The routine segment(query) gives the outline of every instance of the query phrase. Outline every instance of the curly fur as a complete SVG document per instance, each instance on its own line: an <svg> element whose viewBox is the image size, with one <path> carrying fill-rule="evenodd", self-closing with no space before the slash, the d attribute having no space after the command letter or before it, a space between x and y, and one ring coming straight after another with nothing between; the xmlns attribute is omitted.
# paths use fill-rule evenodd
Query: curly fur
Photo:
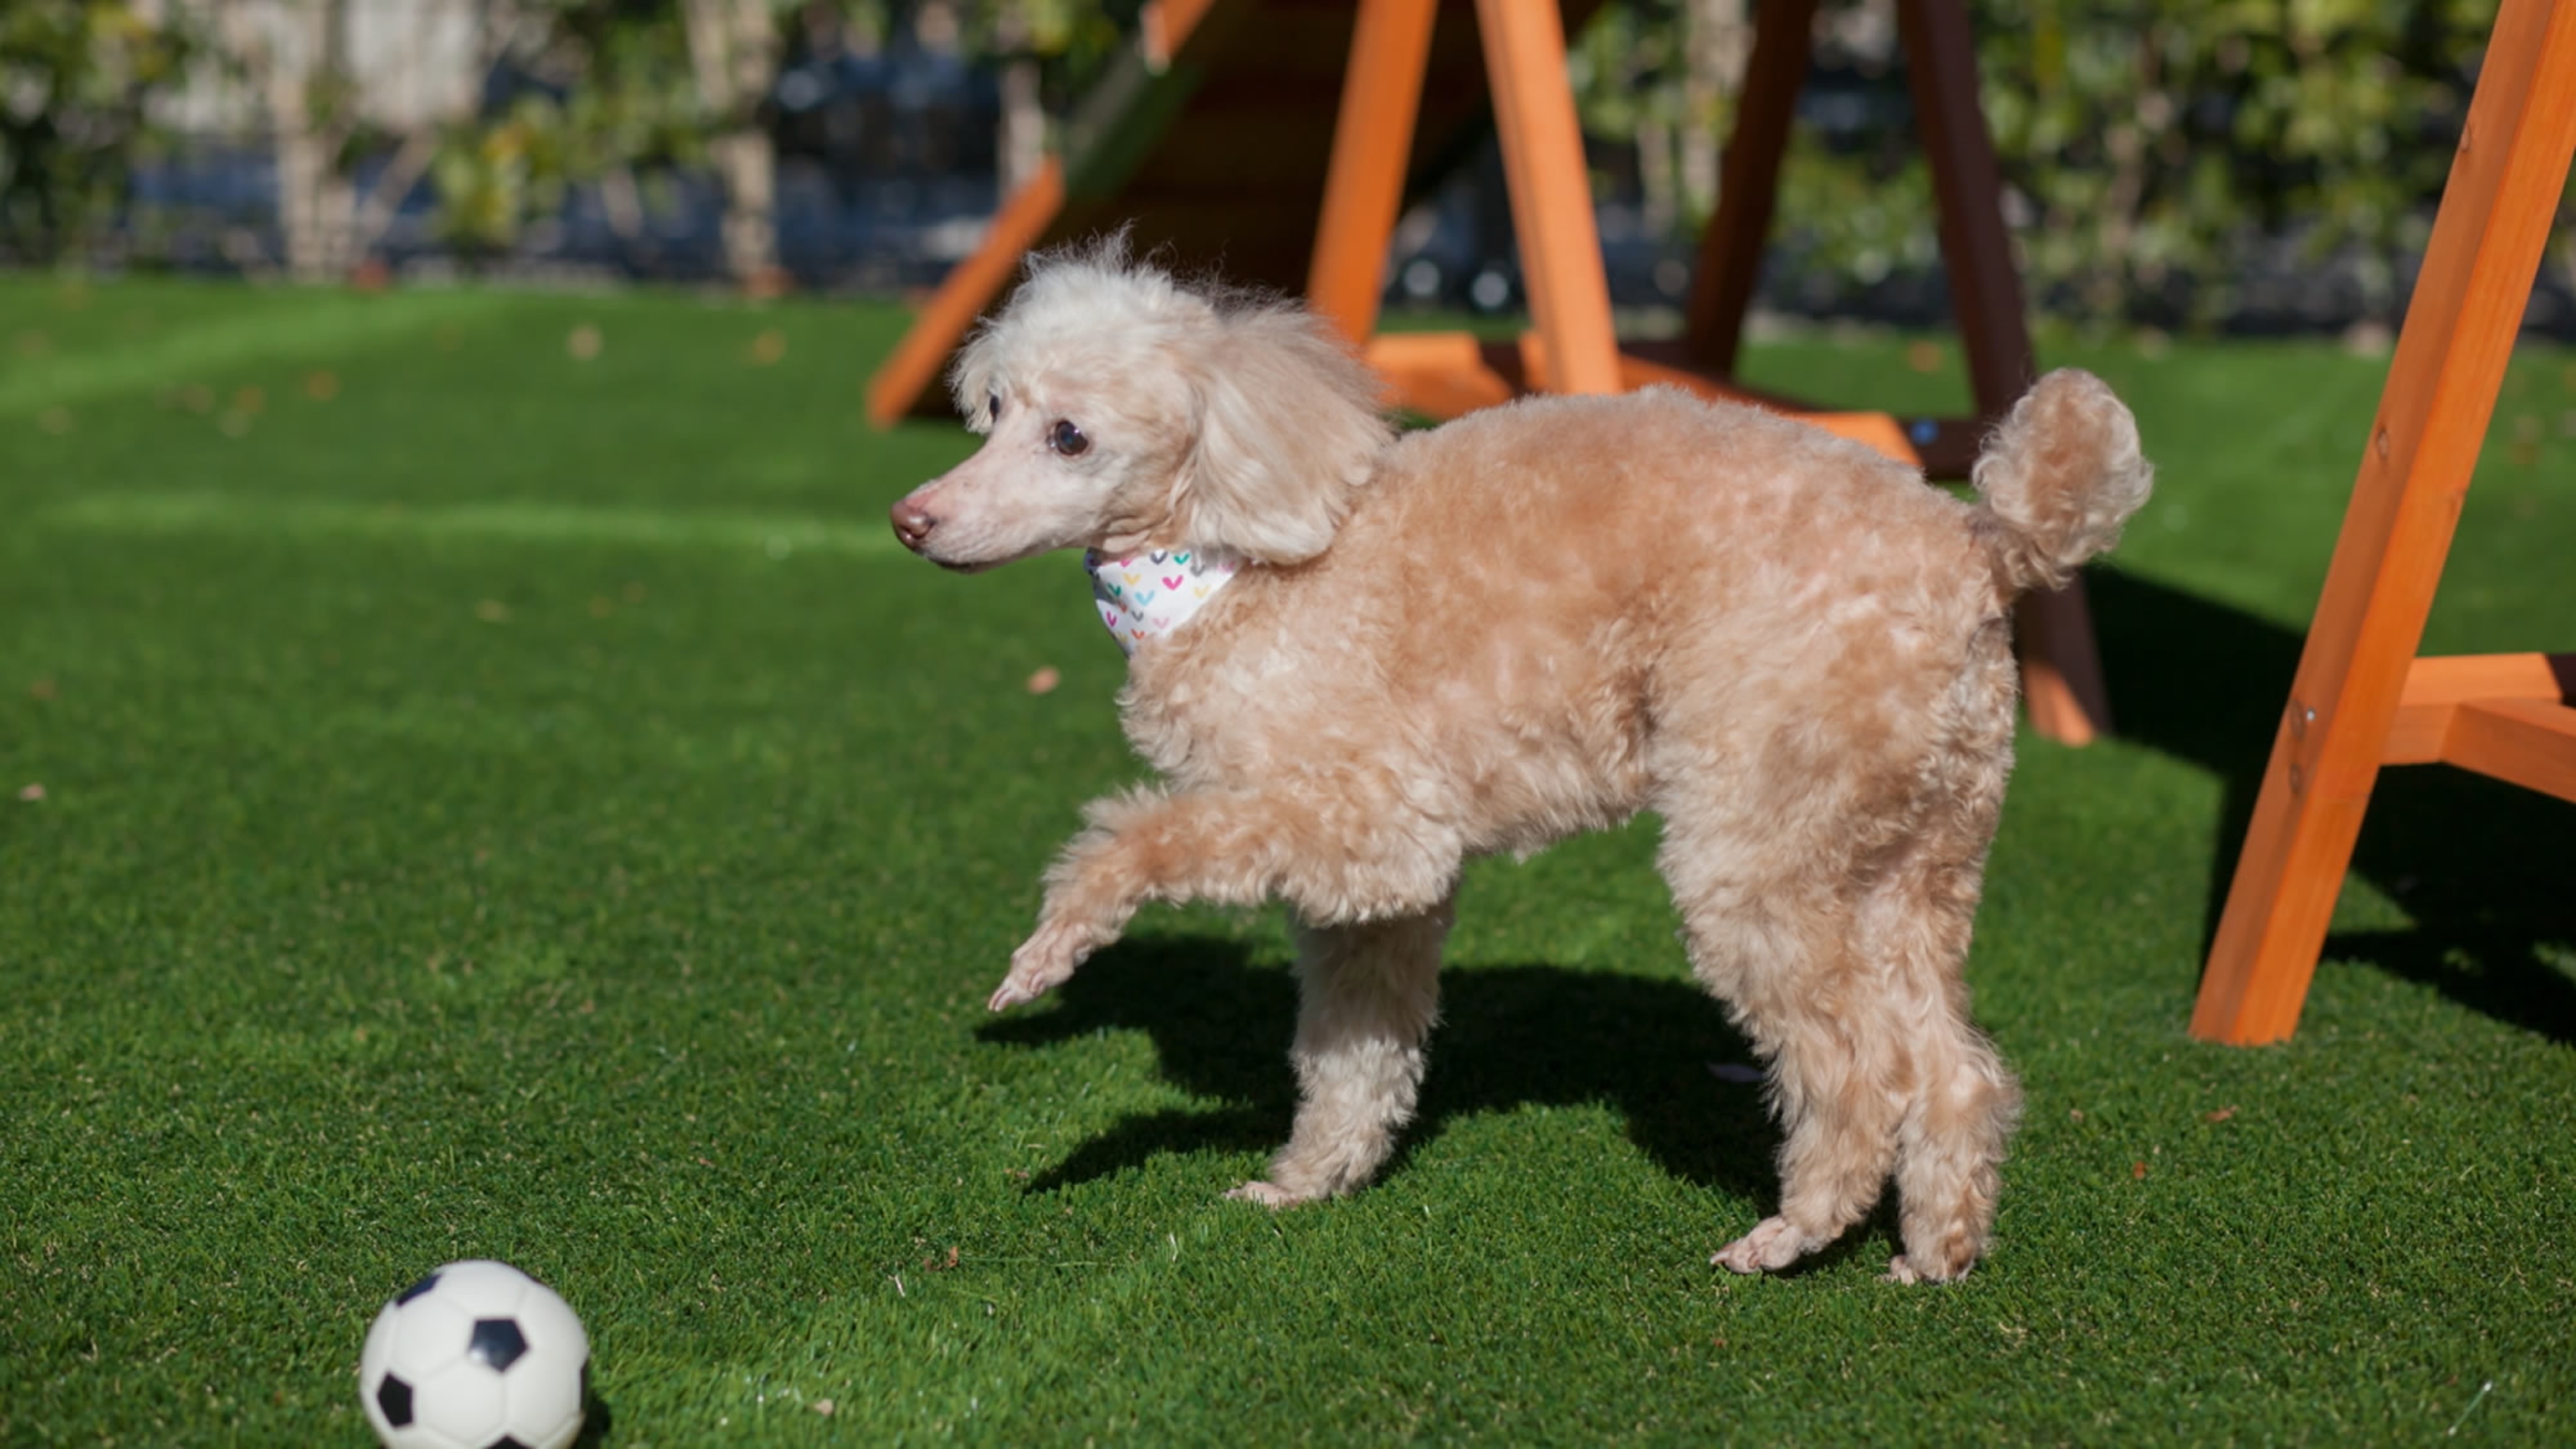
<svg viewBox="0 0 2576 1449"><path fill-rule="evenodd" d="M1907 1281L1957 1278L1985 1252L2018 1087L1969 1014L1962 967L2012 754L2015 691L2007 612L2020 590L2063 580L2143 502L2150 480L2129 414L2096 379L2067 371L2044 377L1990 441L1971 506L1874 453L1793 421L1664 389L1611 398L1532 398L1397 439L1379 411L1376 378L1323 324L1289 304L1186 288L1112 249L1039 258L1013 303L967 347L954 376L959 405L989 438L975 456L895 506L897 532L928 559L970 570L1061 547L1230 549L1255 560L1186 627L1136 653L1121 703L1125 728L1161 782L1098 804L1048 875L1041 919L990 1002L998 1011L1060 984L1146 901L1287 902L1297 923L1303 1005L1292 1054L1303 1097L1290 1142L1241 1196L1277 1207L1355 1189L1384 1162L1415 1104L1460 863L1479 852L1525 851L1650 810L1663 817L1660 865L1680 911L1693 967L1769 1061L1769 1098L1785 1129L1780 1207L1713 1260L1742 1272L1779 1269L1835 1239L1897 1182L1904 1248L1889 1275ZM1087 441L1077 454L1052 444L1066 422Z"/></svg>

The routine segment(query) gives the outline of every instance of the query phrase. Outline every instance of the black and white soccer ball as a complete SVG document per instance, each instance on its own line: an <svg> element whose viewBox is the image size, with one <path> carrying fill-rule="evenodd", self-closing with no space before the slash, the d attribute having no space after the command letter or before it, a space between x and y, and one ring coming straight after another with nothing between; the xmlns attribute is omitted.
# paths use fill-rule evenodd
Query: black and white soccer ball
<svg viewBox="0 0 2576 1449"><path fill-rule="evenodd" d="M562 1297L517 1269L493 1260L451 1263L427 1275L383 1307L370 1329L360 1356L360 1390L364 1412L387 1449L563 1449L581 1431L587 1392L589 1348L584 1328Z"/></svg>

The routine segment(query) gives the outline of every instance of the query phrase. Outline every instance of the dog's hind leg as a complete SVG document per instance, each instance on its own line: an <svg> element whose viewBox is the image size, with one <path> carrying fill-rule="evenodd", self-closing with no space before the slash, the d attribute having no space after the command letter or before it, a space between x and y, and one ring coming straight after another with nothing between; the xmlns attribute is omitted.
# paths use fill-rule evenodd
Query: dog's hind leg
<svg viewBox="0 0 2576 1449"><path fill-rule="evenodd" d="M1860 949L1886 966L1906 1037L1915 1052L1918 1081L1899 1133L1896 1169L1904 1252L1891 1261L1887 1277L1897 1282L1944 1281L1964 1275L1986 1251L2007 1141L2020 1113L2020 1089L1988 1040L1970 1021L1963 968L2010 759L2010 660L1998 641L1978 663L1992 679L1962 679L1962 727L1934 776L1935 797L1917 831L1862 904Z"/></svg>
<svg viewBox="0 0 2576 1449"><path fill-rule="evenodd" d="M1451 900L1425 912L1359 924L1316 925L1297 922L1301 1014L1292 1054L1302 1097L1290 1141L1274 1158L1267 1179L1240 1185L1229 1196L1279 1207L1347 1192L1363 1185L1387 1157L1413 1112L1425 1064L1424 1040L1436 1017L1438 961L1453 918Z"/></svg>
<svg viewBox="0 0 2576 1449"><path fill-rule="evenodd" d="M1786 1134L1779 1156L1782 1184L1779 1212L1718 1252L1711 1261L1740 1273L1778 1270L1834 1241L1881 1198L1896 1155L1899 1128L1911 1091L1914 1062L1869 962L1853 953L1853 914L1827 820L1803 840L1780 838L1781 815L1768 814L1769 833L1748 819L1744 803L1703 798L1668 803L1662 867L1683 916L1695 973L1723 1002L1768 1065L1768 1098Z"/></svg>

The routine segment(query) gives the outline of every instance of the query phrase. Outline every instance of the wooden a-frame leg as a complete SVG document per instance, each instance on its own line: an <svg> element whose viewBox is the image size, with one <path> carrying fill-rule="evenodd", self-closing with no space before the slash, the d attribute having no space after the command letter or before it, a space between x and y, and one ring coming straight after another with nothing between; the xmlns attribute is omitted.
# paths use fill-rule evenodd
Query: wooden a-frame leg
<svg viewBox="0 0 2576 1449"><path fill-rule="evenodd" d="M1934 180L1942 255L1952 309L1963 343L1976 409L1988 419L2002 416L2034 379L2033 357L2010 236L2002 218L2000 169L1984 119L1972 35L1962 0L1898 0L1897 15L1920 142Z"/></svg>
<svg viewBox="0 0 2576 1449"><path fill-rule="evenodd" d="M1972 33L1962 0L1898 0L1897 15L1920 139L1935 183L1945 273L1978 415L1990 420L2002 417L2032 381L2035 369L2009 233L2002 218L2000 172L1981 105ZM2016 630L2027 707L2034 729L2059 742L2081 745L2111 728L2108 695L2081 578L2061 589L2033 594L2017 607Z"/></svg>
<svg viewBox="0 0 2576 1449"><path fill-rule="evenodd" d="M1400 208L1438 5L1437 0L1361 0L1346 69L1307 291L1311 309L1335 322L1354 343L1365 343L1374 332L1382 292L1387 251Z"/></svg>
<svg viewBox="0 0 2576 1449"><path fill-rule="evenodd" d="M1561 16L1555 0L1477 0L1479 27L1503 154L1524 283L1543 355L1548 388L1559 393L1614 393L1622 390L1617 345L1580 131L1570 85Z"/></svg>
<svg viewBox="0 0 2576 1449"><path fill-rule="evenodd" d="M2191 1029L2196 1036L2247 1045L2283 1040L2294 1031L2389 736L2576 144L2576 9L2546 0L2506 0L2494 29L2430 242L2203 978Z"/></svg>
<svg viewBox="0 0 2576 1449"><path fill-rule="evenodd" d="M1732 377L1738 360L1742 330L1755 291L1774 218L1779 174L1798 95L1809 70L1816 0L1766 0L1760 7L1755 35L1722 164L1715 211L1702 235L1685 322L1686 353L1693 364L1721 377Z"/></svg>

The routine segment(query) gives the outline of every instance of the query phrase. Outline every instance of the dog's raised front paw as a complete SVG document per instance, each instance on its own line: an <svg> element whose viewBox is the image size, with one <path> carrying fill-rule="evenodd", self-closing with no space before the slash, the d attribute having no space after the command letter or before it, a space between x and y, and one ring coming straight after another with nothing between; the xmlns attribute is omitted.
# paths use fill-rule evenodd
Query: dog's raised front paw
<svg viewBox="0 0 2576 1449"><path fill-rule="evenodd" d="M1086 952L1076 932L1058 925L1045 925L1014 952L1009 973L988 999L988 1010L996 1012L1037 998L1070 978Z"/></svg>
<svg viewBox="0 0 2576 1449"><path fill-rule="evenodd" d="M1764 1220L1751 1231L1712 1255L1711 1263L1741 1274L1776 1271L1796 1261L1810 1246L1806 1234L1781 1217L1776 1216Z"/></svg>

